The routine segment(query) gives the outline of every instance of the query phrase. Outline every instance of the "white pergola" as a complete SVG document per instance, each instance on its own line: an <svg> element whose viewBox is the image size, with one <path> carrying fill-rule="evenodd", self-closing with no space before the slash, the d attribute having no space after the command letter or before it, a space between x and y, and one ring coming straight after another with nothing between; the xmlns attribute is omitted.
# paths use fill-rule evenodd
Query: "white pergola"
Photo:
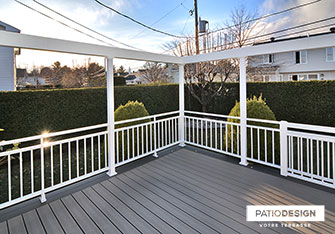
<svg viewBox="0 0 335 234"><path fill-rule="evenodd" d="M179 57L154 53L119 48L92 44L63 40L42 37L15 33L0 31L0 46L58 52L105 57L107 66L107 87L108 129L109 135L107 144L114 148L114 115L114 93L113 70L113 58L158 62L179 64L179 108L181 120L184 120L184 65L187 64L234 58L240 58L240 103L241 145L241 165L247 165L247 118L246 101L247 97L246 86L246 57L253 56L286 52L324 48L331 47L335 47L335 34L328 34L315 37L308 37L300 39L284 41L279 42L246 47L185 57ZM108 174L111 176L116 174L115 169L115 159L113 150L109 150L109 164L110 166ZM182 147L184 145L184 121L180 120L179 135ZM283 176L287 172L287 168L281 168ZM284 138L282 143L287 144ZM285 156L281 158L287 160Z"/></svg>

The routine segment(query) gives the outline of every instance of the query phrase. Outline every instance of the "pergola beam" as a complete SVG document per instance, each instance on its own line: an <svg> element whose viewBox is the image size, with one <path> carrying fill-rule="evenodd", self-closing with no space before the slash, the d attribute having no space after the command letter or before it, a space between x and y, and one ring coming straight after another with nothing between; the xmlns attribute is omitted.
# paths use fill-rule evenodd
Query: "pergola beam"
<svg viewBox="0 0 335 234"><path fill-rule="evenodd" d="M10 32L6 31L0 31L0 46L13 47L17 48L56 52L95 56L108 57L112 57L120 59L124 59L167 63L182 64L182 58L180 57L149 52L106 46L87 43L71 41L37 36L23 34Z"/></svg>

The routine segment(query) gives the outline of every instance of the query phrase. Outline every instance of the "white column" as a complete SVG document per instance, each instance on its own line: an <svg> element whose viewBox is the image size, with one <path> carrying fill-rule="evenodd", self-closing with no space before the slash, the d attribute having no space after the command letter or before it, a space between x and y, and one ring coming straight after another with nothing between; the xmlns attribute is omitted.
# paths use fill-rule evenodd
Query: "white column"
<svg viewBox="0 0 335 234"><path fill-rule="evenodd" d="M240 84L239 82L240 88L240 110L241 138L241 160L239 164L246 166L248 165L247 159L247 103L246 105L247 98L247 94L246 73L246 58L244 57L240 59Z"/></svg>
<svg viewBox="0 0 335 234"><path fill-rule="evenodd" d="M287 125L288 125L287 121L281 121L280 124L280 174L283 176L287 176L288 170L288 157L287 152L288 154L287 137Z"/></svg>
<svg viewBox="0 0 335 234"><path fill-rule="evenodd" d="M110 177L117 174L115 170L115 150L114 129L114 80L113 73L114 75L113 66L113 58L107 58L106 68L107 74L107 111L108 133L108 161L109 169L107 173Z"/></svg>
<svg viewBox="0 0 335 234"><path fill-rule="evenodd" d="M183 147L185 146L184 133L184 109L185 111L184 106L184 65L179 65L179 109L180 113L179 124L179 130L180 146Z"/></svg>

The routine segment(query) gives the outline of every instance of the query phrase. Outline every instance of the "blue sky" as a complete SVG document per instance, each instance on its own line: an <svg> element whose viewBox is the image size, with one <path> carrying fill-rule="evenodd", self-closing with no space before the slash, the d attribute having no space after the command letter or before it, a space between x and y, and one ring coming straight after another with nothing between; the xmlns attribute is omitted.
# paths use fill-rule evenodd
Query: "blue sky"
<svg viewBox="0 0 335 234"><path fill-rule="evenodd" d="M91 0L39 0L44 4L89 27L113 38L136 47L153 52L162 52L164 44L174 39L173 38L153 32L142 27L104 8ZM100 0L104 3L146 24L150 25L177 6L173 12L152 27L175 34L181 34L184 27L184 33L193 35L194 25L194 17L190 17L188 10L193 9L193 0ZM8 23L20 29L22 33L71 40L100 44L99 42L63 26L32 11L11 0L0 0L0 21ZM231 10L243 4L249 12L257 16L288 8L292 6L312 1L313 0L239 0L235 1L221 0L198 0L199 16L209 21L211 30L223 25L229 20ZM267 28L277 29L326 17L333 14L331 10L334 6L334 0L322 0L322 2L288 14L268 20L264 23ZM18 58L18 62L21 67L35 65L49 65L56 60L62 60L63 64L74 65L83 63L88 58L79 56L68 56L56 54L31 52L24 52ZM64 20L42 8L32 0L20 0L30 6L49 14L58 19ZM125 61L118 61L118 64L126 63L126 67L136 68L141 63ZM101 58L95 60L101 62ZM113 43L117 46L121 45Z"/></svg>

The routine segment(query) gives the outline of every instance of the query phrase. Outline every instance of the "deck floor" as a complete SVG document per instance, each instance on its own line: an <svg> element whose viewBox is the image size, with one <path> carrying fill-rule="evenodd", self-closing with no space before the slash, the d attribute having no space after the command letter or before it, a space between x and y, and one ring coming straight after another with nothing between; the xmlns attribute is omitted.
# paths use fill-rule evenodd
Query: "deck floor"
<svg viewBox="0 0 335 234"><path fill-rule="evenodd" d="M33 234L44 233L249 233L289 233L302 232L335 233L335 197L332 190L325 190L294 180L269 174L187 149L181 149L165 156L139 166L102 182L41 206L28 212L0 223L0 233L29 233ZM311 223L310 227L299 228L295 227L286 228L280 227L265 228L254 222L246 222L246 206L251 204L278 205L285 205L292 204L296 205L309 204L325 205L326 211L326 222Z"/></svg>

